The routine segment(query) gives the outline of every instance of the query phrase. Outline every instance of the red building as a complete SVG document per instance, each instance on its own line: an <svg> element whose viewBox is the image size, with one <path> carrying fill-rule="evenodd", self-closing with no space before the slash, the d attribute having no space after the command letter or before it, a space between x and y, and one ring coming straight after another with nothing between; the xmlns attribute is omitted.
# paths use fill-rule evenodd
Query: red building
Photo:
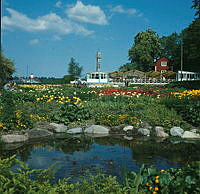
<svg viewBox="0 0 200 194"><path fill-rule="evenodd" d="M170 70L170 64L169 59L165 57L162 57L156 61L155 66L155 72L159 72L162 73L166 72Z"/></svg>

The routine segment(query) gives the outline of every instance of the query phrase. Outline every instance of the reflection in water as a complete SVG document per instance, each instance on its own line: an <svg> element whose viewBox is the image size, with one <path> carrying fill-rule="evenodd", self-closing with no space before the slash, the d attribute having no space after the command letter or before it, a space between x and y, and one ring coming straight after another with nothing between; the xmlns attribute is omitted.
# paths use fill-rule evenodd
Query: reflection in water
<svg viewBox="0 0 200 194"><path fill-rule="evenodd" d="M120 136L94 137L89 137L83 136L77 137L69 136L67 137L57 136L41 142L38 141L34 142L30 142L23 146L6 145L0 148L0 157L7 157L16 154L18 159L27 162L30 168L45 169L47 168L56 162L59 162L58 168L60 167L56 174L56 178L72 177L72 181L77 180L76 178L81 175L85 175L86 170L93 174L99 171L117 176L121 179L124 171L130 171L128 170L138 171L140 167L143 163L150 167L156 167L160 169L176 168L180 166L184 166L193 161L200 161L200 151L199 149L200 141L190 142L185 143L180 141L179 142L168 139L162 141L150 138L128 138L133 140L128 140ZM176 142L176 144L172 143Z"/></svg>

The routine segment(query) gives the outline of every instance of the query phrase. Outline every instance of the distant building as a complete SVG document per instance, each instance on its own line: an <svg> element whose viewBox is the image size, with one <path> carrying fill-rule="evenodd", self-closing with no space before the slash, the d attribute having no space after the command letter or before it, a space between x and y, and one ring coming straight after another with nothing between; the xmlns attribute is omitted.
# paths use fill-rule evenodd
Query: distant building
<svg viewBox="0 0 200 194"><path fill-rule="evenodd" d="M101 57L101 52L97 52L96 55L96 70L95 72L91 72L87 73L87 84L104 84L108 83L108 73L104 72L101 71L101 61L102 55Z"/></svg>
<svg viewBox="0 0 200 194"><path fill-rule="evenodd" d="M196 80L200 80L200 73L198 72L192 72L182 71L178 71L176 75L176 80L179 81L187 81Z"/></svg>
<svg viewBox="0 0 200 194"><path fill-rule="evenodd" d="M170 63L169 59L165 57L162 57L156 61L155 66L155 72L165 73L166 72L170 71Z"/></svg>

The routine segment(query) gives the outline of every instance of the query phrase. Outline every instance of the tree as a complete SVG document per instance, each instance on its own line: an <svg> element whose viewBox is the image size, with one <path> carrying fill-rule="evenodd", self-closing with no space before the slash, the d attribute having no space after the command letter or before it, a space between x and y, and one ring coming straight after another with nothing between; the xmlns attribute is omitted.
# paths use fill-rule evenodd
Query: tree
<svg viewBox="0 0 200 194"><path fill-rule="evenodd" d="M161 39L161 55L167 57L170 61L173 67L173 71L177 71L180 70L181 52L181 35L176 33L173 33L169 36L163 36Z"/></svg>
<svg viewBox="0 0 200 194"><path fill-rule="evenodd" d="M12 74L16 71L14 66L14 62L10 59L5 57L3 53L1 51L0 53L0 85L2 86L6 81L7 80L11 79Z"/></svg>
<svg viewBox="0 0 200 194"><path fill-rule="evenodd" d="M74 78L80 77L83 69L82 65L81 68L78 63L76 63L74 58L71 58L70 63L68 65L68 71L69 75L73 77Z"/></svg>
<svg viewBox="0 0 200 194"><path fill-rule="evenodd" d="M184 61L183 65L183 69L189 71L200 72L200 18L196 18L189 26L183 30L182 35L183 33L183 57L184 55L183 61Z"/></svg>
<svg viewBox="0 0 200 194"><path fill-rule="evenodd" d="M194 8L196 10L195 15L196 16L199 18L200 18L200 0L193 0L192 3L192 8Z"/></svg>
<svg viewBox="0 0 200 194"><path fill-rule="evenodd" d="M161 45L159 36L153 30L149 29L148 30L144 32L140 32L135 36L133 45L129 51L129 59L131 62L132 63L136 63L138 66L138 70L145 71L151 71L153 68L154 60L158 58L161 54Z"/></svg>
<svg viewBox="0 0 200 194"><path fill-rule="evenodd" d="M137 69L137 64L133 63L127 63L119 67L119 71L124 72Z"/></svg>

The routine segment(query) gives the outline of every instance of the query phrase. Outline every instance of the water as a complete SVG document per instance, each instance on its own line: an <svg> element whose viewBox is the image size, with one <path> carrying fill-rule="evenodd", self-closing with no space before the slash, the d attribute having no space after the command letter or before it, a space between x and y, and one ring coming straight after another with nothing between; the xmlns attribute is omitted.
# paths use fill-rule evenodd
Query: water
<svg viewBox="0 0 200 194"><path fill-rule="evenodd" d="M72 182L77 181L79 177L83 175L88 171L92 174L95 174L100 171L104 173L117 176L119 180L121 180L125 171L138 171L142 164L144 164L149 167L155 167L159 169L177 168L180 167L185 166L192 161L200 161L200 141L185 141L177 139L170 139L164 140L148 138L138 138L118 136L96 137L78 136L67 136L57 135L59 136L49 138L48 140L41 140L29 142L24 145L19 144L11 145L5 145L0 148L0 157L7 157L16 154L18 159L27 163L31 169L46 169L56 162L60 162L57 166L59 168L55 175L56 180L66 177L71 177ZM13 167L14 170L17 167ZM126 140L131 139L133 140Z"/></svg>

